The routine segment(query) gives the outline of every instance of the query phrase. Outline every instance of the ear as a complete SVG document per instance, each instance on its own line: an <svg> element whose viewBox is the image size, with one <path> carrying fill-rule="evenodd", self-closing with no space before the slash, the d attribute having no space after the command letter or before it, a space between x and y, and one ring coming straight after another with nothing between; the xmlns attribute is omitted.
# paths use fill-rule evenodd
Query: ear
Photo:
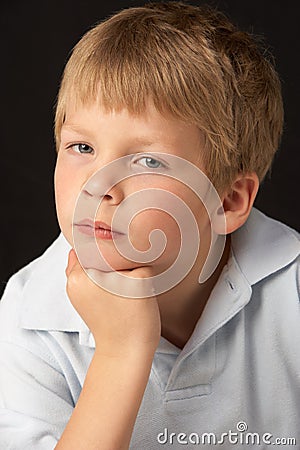
<svg viewBox="0 0 300 450"><path fill-rule="evenodd" d="M226 233L228 234L233 232L243 225L246 221L249 215L259 188L259 180L257 174L253 172L254 173L243 174L239 174L234 181L229 189L225 190L225 191L221 198L226 219Z"/></svg>

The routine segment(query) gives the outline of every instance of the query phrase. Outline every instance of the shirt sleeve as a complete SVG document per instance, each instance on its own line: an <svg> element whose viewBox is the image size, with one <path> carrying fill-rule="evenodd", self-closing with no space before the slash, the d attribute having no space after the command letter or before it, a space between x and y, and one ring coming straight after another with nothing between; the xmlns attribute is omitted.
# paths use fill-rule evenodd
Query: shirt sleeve
<svg viewBox="0 0 300 450"><path fill-rule="evenodd" d="M73 411L74 403L64 375L58 369L50 359L37 354L15 343L0 341L0 448L7 450L47 450L54 449Z"/></svg>
<svg viewBox="0 0 300 450"><path fill-rule="evenodd" d="M59 344L48 331L40 331L32 329L25 329L20 326L20 313L23 300L23 288L29 277L35 262L12 277L7 284L4 294L0 302L0 450L50 450L54 449L71 415L76 402L74 384L75 376L67 376L71 372L66 370L67 359L64 354L60 359L56 357L54 349L61 349ZM42 296L38 293L42 308ZM53 340L54 344L50 345Z"/></svg>

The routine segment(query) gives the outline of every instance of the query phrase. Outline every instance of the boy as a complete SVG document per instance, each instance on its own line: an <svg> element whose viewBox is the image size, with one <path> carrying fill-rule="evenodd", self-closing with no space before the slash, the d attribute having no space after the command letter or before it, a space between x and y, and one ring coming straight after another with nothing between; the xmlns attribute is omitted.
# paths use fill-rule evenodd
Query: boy
<svg viewBox="0 0 300 450"><path fill-rule="evenodd" d="M299 239L296 232L252 209L258 186L269 168L281 136L283 116L279 81L275 71L248 34L240 32L220 14L205 7L198 8L180 3L159 3L122 11L88 32L77 45L66 67L57 103L56 134L58 152L55 179L57 213L62 234L43 255L11 278L1 302L0 317L1 401L0 430L1 449L158 449L162 445L172 448L205 444L238 449L250 443L262 448L274 444L292 448L299 437L299 364L297 357L299 330ZM158 292L155 281L172 267L189 230L181 230L176 220L185 210L180 208L170 215L168 206L180 200L194 218L200 235L200 247L185 277L176 279L172 287ZM147 259L152 230L162 230L166 237L164 250ZM124 204L121 220L126 216L130 198L138 198L138 213L130 209L128 227L116 216ZM149 204L146 192L169 195L162 207ZM211 248L215 250L211 273L201 279ZM191 166L198 170L199 180L183 181ZM212 203L206 193L218 192L220 204ZM128 241L139 254L139 258L128 256ZM131 175L127 177L116 170L121 162ZM202 188L200 198L190 187L194 182ZM172 177L177 160L182 177ZM193 234L187 245L198 247ZM93 254L96 242L101 258Z"/></svg>

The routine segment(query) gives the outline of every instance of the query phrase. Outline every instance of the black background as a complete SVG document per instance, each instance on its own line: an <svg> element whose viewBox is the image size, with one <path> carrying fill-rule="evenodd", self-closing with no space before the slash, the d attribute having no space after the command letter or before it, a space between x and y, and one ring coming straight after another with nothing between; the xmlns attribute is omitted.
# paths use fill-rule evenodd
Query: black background
<svg viewBox="0 0 300 450"><path fill-rule="evenodd" d="M59 233L55 212L53 188L53 175L56 155L53 137L53 121L55 100L62 71L70 50L91 25L124 7L144 5L145 1L112 1L105 3L98 1L61 0L49 1L36 0L26 1L2 1L0 10L1 56L1 231L0 277L3 288L9 276L41 253ZM298 62L300 53L299 34L300 9L295 1L229 0L209 2L222 10L243 29L264 36L269 48L275 57L277 68L283 83L283 92L285 107L285 131L280 150L274 161L271 178L266 179L260 189L255 205L264 212L299 230L300 226L299 207L299 149L298 116L300 71ZM188 2L192 4L201 4L200 0Z"/></svg>

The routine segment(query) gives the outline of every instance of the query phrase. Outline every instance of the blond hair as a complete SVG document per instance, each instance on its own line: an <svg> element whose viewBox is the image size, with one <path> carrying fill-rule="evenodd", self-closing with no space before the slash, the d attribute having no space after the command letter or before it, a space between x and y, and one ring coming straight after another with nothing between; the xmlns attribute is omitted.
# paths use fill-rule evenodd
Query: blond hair
<svg viewBox="0 0 300 450"><path fill-rule="evenodd" d="M193 6L180 2L148 3L143 7L134 7L123 10L87 32L75 47L65 69L58 97L55 124L56 141L59 146L61 127L65 119L66 108L70 98L87 105L97 100L106 110L127 108L131 113L138 114L145 110L150 99L159 112L166 113L186 122L197 125L204 134L206 143L203 158L207 174L218 189L229 185L238 173L256 172L261 182L270 167L281 138L283 119L283 110L280 83L278 76L272 64L250 34L240 31L221 13L207 6Z"/></svg>

